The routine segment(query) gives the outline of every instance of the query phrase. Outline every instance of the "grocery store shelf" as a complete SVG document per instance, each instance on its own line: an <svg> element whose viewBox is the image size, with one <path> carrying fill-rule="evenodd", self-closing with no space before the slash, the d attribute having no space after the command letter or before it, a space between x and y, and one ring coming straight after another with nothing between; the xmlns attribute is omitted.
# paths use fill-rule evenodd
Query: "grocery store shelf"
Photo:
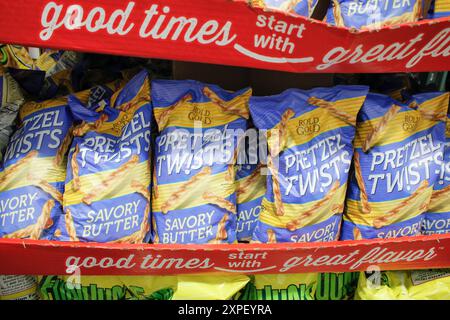
<svg viewBox="0 0 450 320"><path fill-rule="evenodd" d="M423 236L383 240L379 239L354 241L341 241L326 243L302 243L211 245L157 245L143 244L139 245L121 244L75 243L12 239L0 239L0 274L35 274L37 275L74 273L78 266L81 275L134 275L151 274L158 275L214 272L243 273L293 273L316 272L336 272L366 270L390 270L439 268L450 267L450 234L444 235Z"/></svg>
<svg viewBox="0 0 450 320"><path fill-rule="evenodd" d="M150 2L144 0L124 1L91 0L83 1L61 0L54 2L48 0L40 1L15 0L1 2L0 9L2 16L0 23L0 43L123 55L200 62L296 72L350 73L375 72L398 72L441 71L448 70L450 63L450 18L444 18L384 28L376 31L355 32L344 28L331 27L321 22L278 12L265 12L261 9L249 7L245 1L215 0L158 0ZM267 46L263 49L258 43L266 42ZM102 15L104 23L97 21Z"/></svg>

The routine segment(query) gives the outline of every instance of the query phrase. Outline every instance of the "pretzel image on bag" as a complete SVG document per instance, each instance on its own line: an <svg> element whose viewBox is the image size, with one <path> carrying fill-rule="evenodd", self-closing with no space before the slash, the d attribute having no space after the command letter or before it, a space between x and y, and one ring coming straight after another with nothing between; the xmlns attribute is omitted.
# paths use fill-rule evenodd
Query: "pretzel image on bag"
<svg viewBox="0 0 450 320"><path fill-rule="evenodd" d="M257 5L264 8L271 9L275 9L280 10L285 12L294 13L302 16L309 17L313 14L315 8L319 0L257 0L253 2Z"/></svg>
<svg viewBox="0 0 450 320"><path fill-rule="evenodd" d="M19 113L19 127L11 137L6 151L4 155L4 162L0 174L0 237L11 238L26 238L37 239L50 237L55 224L62 212L62 196L64 189L65 169L66 171L65 155L71 140L72 117L67 105L66 97L40 102L28 102L21 107ZM86 92L80 95L86 96Z"/></svg>
<svg viewBox="0 0 450 320"><path fill-rule="evenodd" d="M69 104L75 119L81 122L73 130L74 137L68 156L67 177L65 181L64 204L64 213L59 221L53 240L67 241L131 243L148 242L150 234L150 176L152 111L150 101L150 86L149 77L146 71L142 71L109 100L102 102L108 104L98 113L73 96L69 96Z"/></svg>
<svg viewBox="0 0 450 320"><path fill-rule="evenodd" d="M349 170L353 152L352 141L355 133L356 117L368 91L368 86L338 86L330 88L317 88L310 90L289 89L278 95L267 97L251 97L250 102L250 109L253 121L256 127L267 132L268 157L267 166L270 173L267 177L267 191L263 200L261 213L253 234L253 241L266 243L287 242L307 242L332 241L338 239Z"/></svg>
<svg viewBox="0 0 450 320"><path fill-rule="evenodd" d="M434 184L436 184L443 157L445 130L445 122L449 98L448 93L425 93L413 96L409 103L403 104L387 96L376 94L369 94L358 116L357 132L354 143L355 151L353 160L354 168L348 191L341 240L354 239L389 238L418 235L421 231L421 223L430 202Z"/></svg>
<svg viewBox="0 0 450 320"><path fill-rule="evenodd" d="M237 146L247 127L247 121L249 117L248 102L251 93L251 89L244 89L233 93L222 89L217 86L190 80L183 81L155 80L152 84L152 99L155 117L159 130L159 135L156 139L155 162L152 205L153 221L152 239L154 243L193 243L197 244L214 243L232 243L236 241L236 224L237 218L236 199L235 166L238 150Z"/></svg>
<svg viewBox="0 0 450 320"><path fill-rule="evenodd" d="M360 29L367 29L380 28L405 23L418 21L421 17L422 5L422 0L399 0L401 1L389 0L382 1L376 0L331 0L326 18L326 22L341 27L346 27Z"/></svg>
<svg viewBox="0 0 450 320"><path fill-rule="evenodd" d="M428 209L424 217L422 224L422 234L428 235L433 234L437 234L450 233L450 204L449 200L450 192L450 121L447 115L446 128L446 140L444 150L444 158L440 166L438 179L433 188L433 191Z"/></svg>

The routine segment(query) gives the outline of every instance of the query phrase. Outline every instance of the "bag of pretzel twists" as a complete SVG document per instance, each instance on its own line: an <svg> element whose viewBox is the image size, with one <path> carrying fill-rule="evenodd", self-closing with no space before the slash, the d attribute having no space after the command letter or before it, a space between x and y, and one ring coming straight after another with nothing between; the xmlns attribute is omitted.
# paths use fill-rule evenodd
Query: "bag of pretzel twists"
<svg viewBox="0 0 450 320"><path fill-rule="evenodd" d="M68 156L67 176L65 181L64 204L64 216L60 219L54 235L54 240L66 241L132 243L148 242L150 226L150 178L152 110L150 102L150 88L149 77L146 71L141 71L128 84L106 101L101 112L88 108L85 104L74 96L69 96L69 105L75 119L82 122L73 129L74 138Z"/></svg>
<svg viewBox="0 0 450 320"><path fill-rule="evenodd" d="M0 163L1 161L11 135L14 129L18 111L24 100L21 90L15 80L5 71L0 66Z"/></svg>
<svg viewBox="0 0 450 320"><path fill-rule="evenodd" d="M226 91L216 86L189 80L181 81L157 80L152 83L152 99L155 117L158 124L159 132L156 142L153 190L153 225L152 238L154 243L232 243L236 241L236 201L235 166L238 150L238 145L247 127L247 120L249 119L248 102L251 92L250 88L235 92Z"/></svg>
<svg viewBox="0 0 450 320"><path fill-rule="evenodd" d="M234 299L241 300L346 300L352 298L356 289L359 273L306 273L302 274L257 275L251 276L251 280L244 289L235 296Z"/></svg>
<svg viewBox="0 0 450 320"><path fill-rule="evenodd" d="M450 300L450 269L436 269L432 270L398 271L384 271L380 273L369 274L361 273L355 295L355 300Z"/></svg>
<svg viewBox="0 0 450 320"><path fill-rule="evenodd" d="M418 21L421 16L422 4L422 0L387 1L371 0L331 0L330 6L327 13L326 22L341 27L346 27L360 29L367 29L380 28L405 23Z"/></svg>
<svg viewBox="0 0 450 320"><path fill-rule="evenodd" d="M250 110L254 124L260 131L265 130L267 135L268 159L267 191L262 203L262 209L253 234L253 241L266 243L287 242L312 242L337 240L339 233L347 184L347 179L353 152L352 141L355 133L356 117L368 91L368 86L337 86L330 88L317 88L310 90L289 89L278 95L267 97L251 97L250 102Z"/></svg>
<svg viewBox="0 0 450 320"><path fill-rule="evenodd" d="M275 9L290 13L294 13L302 16L309 17L313 14L315 8L319 0L257 0L252 2L258 6L269 9Z"/></svg>
<svg viewBox="0 0 450 320"><path fill-rule="evenodd" d="M445 139L445 122L449 98L448 93L426 93L413 96L414 100L407 104L402 104L390 97L378 94L369 94L358 116L357 131L354 143L355 151L353 161L353 170L348 191L341 240L351 239L390 238L420 234L423 215L429 204L433 187L437 180L443 157L443 150Z"/></svg>
<svg viewBox="0 0 450 320"><path fill-rule="evenodd" d="M73 118L68 106L67 97L63 97L40 102L27 102L20 108L18 118L18 128L11 137L4 156L3 166L0 170L0 237L11 238L29 238L33 239L50 238L56 224L56 220L62 215L62 195L64 191L64 182L66 175L67 159L66 155L72 140L72 131ZM77 98L86 103L97 90L95 88L75 94ZM96 98L101 99L102 95L96 94Z"/></svg>
<svg viewBox="0 0 450 320"><path fill-rule="evenodd" d="M434 184L433 191L428 209L424 216L422 223L422 234L428 235L435 234L450 233L450 203L449 199L450 191L450 120L447 116L446 127L446 140L444 150L444 159L440 165L437 183Z"/></svg>
<svg viewBox="0 0 450 320"><path fill-rule="evenodd" d="M37 283L37 279L35 276L23 275L0 275L0 300L39 300L40 298L38 291Z"/></svg>

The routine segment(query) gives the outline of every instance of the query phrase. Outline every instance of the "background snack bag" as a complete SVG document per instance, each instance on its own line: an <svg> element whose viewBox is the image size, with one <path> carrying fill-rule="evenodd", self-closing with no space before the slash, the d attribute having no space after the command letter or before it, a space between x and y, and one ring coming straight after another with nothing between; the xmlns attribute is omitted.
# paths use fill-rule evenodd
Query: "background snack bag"
<svg viewBox="0 0 450 320"><path fill-rule="evenodd" d="M362 0L331 0L330 6L327 13L326 22L341 27L347 27L361 29L377 28L410 22L418 21L421 16L422 0L398 1L384 1Z"/></svg>
<svg viewBox="0 0 450 320"><path fill-rule="evenodd" d="M436 269L434 270L398 271L384 271L379 275L369 275L362 272L359 278L358 286L355 295L355 300L450 300L450 269Z"/></svg>
<svg viewBox="0 0 450 320"><path fill-rule="evenodd" d="M1 162L10 137L15 127L18 111L24 100L23 95L16 81L0 66L0 162Z"/></svg>
<svg viewBox="0 0 450 320"><path fill-rule="evenodd" d="M67 97L40 102L28 102L21 107L19 113L19 126L12 136L4 156L3 168L0 173L0 201L1 205L0 220L0 237L11 238L25 238L38 239L42 237L47 238L55 223L62 211L62 196L64 188L65 171L66 167L65 154L71 141L71 135L72 117L67 105ZM88 93L80 93L80 97L84 96Z"/></svg>
<svg viewBox="0 0 450 320"><path fill-rule="evenodd" d="M250 241L261 210L261 203L266 190L266 176L261 174L262 164L243 164L238 166L236 174L236 179L237 187L236 191L237 199L237 214L238 216L236 232L238 241Z"/></svg>
<svg viewBox="0 0 450 320"><path fill-rule="evenodd" d="M177 280L176 276L81 276L78 280L73 276L43 276L39 278L39 291L43 300L172 300L174 293L177 288Z"/></svg>
<svg viewBox="0 0 450 320"><path fill-rule="evenodd" d="M291 13L295 13L302 16L309 17L311 16L319 0L261 0L257 1L259 6L270 9L277 9L282 11Z"/></svg>
<svg viewBox="0 0 450 320"><path fill-rule="evenodd" d="M242 300L346 300L352 298L357 286L359 273L306 273L302 274L289 274L267 275L256 275L251 277L251 280L242 292L235 296L235 299Z"/></svg>
<svg viewBox="0 0 450 320"><path fill-rule="evenodd" d="M242 275L194 274L196 275L181 275L177 276L177 289L174 294L173 300L227 300L231 299L242 289L246 286L250 279L248 276Z"/></svg>
<svg viewBox="0 0 450 320"><path fill-rule="evenodd" d="M424 212L429 204L433 187L438 177L438 173L443 157L443 149L445 129L445 121L449 97L447 93L426 93L414 96L416 103L407 105L401 104L387 96L376 94L369 94L358 116L357 131L354 144L355 152L353 161L354 167L347 196L341 239L345 240L350 239L390 238L420 234L420 228Z"/></svg>
<svg viewBox="0 0 450 320"><path fill-rule="evenodd" d="M0 300L39 300L40 298L38 291L37 284L37 278L33 276L23 275L0 275Z"/></svg>
<svg viewBox="0 0 450 320"><path fill-rule="evenodd" d="M155 80L152 84L152 99L155 117L158 124L159 135L156 139L153 203L153 243L232 243L236 241L236 205L235 166L238 149L237 145L247 126L248 112L248 101L251 94L251 89L244 89L234 93L222 89L217 86L189 80L181 81Z"/></svg>
<svg viewBox="0 0 450 320"><path fill-rule="evenodd" d="M104 107L100 113L90 109L75 97L69 97L69 104L75 119L84 121L73 130L74 138L69 155L64 197L64 215L60 220L54 239L64 241L83 241L140 243L149 241L150 190L151 132L152 111L150 103L150 86L147 71L142 71L137 75L117 94L112 97L113 103Z"/></svg>
<svg viewBox="0 0 450 320"><path fill-rule="evenodd" d="M440 166L438 179L433 188L433 192L431 197L430 204L422 222L422 233L427 235L431 234L450 233L450 203L449 199L450 191L450 121L447 115L446 128L446 140L444 150L444 158Z"/></svg>
<svg viewBox="0 0 450 320"><path fill-rule="evenodd" d="M281 94L269 97L251 97L250 102L250 109L255 126L260 130L267 130L268 147L269 151L267 165L270 173L267 177L267 191L262 203L262 210L253 235L253 240L259 242L303 242L332 241L338 238L349 170L353 151L352 142L355 133L356 117L369 88L362 86L337 86L332 88L318 88L306 91L294 89L287 90Z"/></svg>

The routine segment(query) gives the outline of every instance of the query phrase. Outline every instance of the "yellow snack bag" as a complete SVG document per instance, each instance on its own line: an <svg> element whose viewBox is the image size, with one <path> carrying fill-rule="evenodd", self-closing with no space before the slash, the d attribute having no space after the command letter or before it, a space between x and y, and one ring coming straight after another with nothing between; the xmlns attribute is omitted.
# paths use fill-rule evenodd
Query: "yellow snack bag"
<svg viewBox="0 0 450 320"><path fill-rule="evenodd" d="M364 273L361 273L355 295L355 300L450 300L450 269L436 269L434 270L400 271L385 271L378 275L369 276Z"/></svg>

